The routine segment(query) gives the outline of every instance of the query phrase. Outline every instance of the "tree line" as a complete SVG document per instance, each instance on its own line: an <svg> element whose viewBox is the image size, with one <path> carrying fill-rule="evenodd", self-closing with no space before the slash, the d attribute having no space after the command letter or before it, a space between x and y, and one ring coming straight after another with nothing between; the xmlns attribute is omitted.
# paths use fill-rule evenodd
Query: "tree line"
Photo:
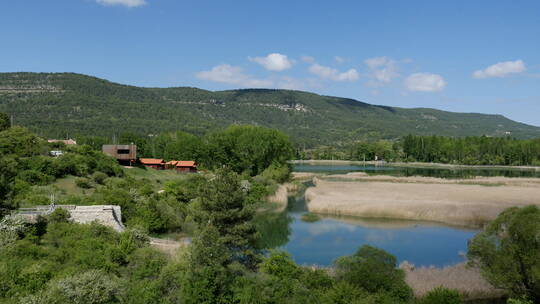
<svg viewBox="0 0 540 304"><path fill-rule="evenodd" d="M403 154L403 158L408 161L452 163L471 165L510 165L515 166L536 165L540 165L540 139L520 140L508 137L473 137L457 138L437 136L419 136L409 135L404 137L401 143Z"/></svg>

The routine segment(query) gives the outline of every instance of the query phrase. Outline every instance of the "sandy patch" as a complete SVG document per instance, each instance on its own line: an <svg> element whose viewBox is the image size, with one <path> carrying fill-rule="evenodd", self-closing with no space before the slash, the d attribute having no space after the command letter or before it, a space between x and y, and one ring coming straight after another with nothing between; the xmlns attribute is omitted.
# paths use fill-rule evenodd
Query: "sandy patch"
<svg viewBox="0 0 540 304"><path fill-rule="evenodd" d="M471 179L454 180L425 177L360 176L356 175L343 181L334 181L318 178L314 178L315 187L311 187L306 190L307 207L310 212L340 215L347 215L378 218L390 218L414 220L425 220L465 226L480 226L492 220L505 209L512 206L522 206L532 204L540 205L540 179L526 178L482 177ZM348 175L327 177L342 178Z"/></svg>

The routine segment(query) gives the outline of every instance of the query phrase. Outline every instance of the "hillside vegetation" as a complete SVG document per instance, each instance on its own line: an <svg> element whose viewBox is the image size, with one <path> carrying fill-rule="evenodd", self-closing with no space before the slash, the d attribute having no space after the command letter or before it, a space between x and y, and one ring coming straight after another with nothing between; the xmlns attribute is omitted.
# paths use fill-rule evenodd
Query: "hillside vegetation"
<svg viewBox="0 0 540 304"><path fill-rule="evenodd" d="M337 145L360 139L386 138L391 139L410 134L421 135L470 136L475 135L502 136L509 135L519 138L540 137L540 128L516 122L499 115L489 115L470 113L455 113L423 108L409 109L373 105L351 99L325 96L305 92L285 90L251 89L223 91L215 92L186 87L170 88L143 88L118 84L85 75L66 73L0 73L0 111L13 116L16 124L27 127L42 136L62 138L80 135L98 135L111 137L124 132L130 132L144 136L180 130L199 135L232 124L254 124L278 129L290 135L296 144L308 147L333 144Z"/></svg>

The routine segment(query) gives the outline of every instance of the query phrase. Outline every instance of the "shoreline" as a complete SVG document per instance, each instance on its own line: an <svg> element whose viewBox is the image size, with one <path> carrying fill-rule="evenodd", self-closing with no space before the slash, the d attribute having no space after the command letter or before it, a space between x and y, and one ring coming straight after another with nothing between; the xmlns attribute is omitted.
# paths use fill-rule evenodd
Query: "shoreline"
<svg viewBox="0 0 540 304"><path fill-rule="evenodd" d="M366 161L344 160L290 160L290 164L300 164L323 165L367 165L382 166L405 167L439 168L446 169L510 169L517 170L536 171L540 171L540 166L515 166L493 165L468 165L454 164L434 163L412 162L397 162L375 161Z"/></svg>

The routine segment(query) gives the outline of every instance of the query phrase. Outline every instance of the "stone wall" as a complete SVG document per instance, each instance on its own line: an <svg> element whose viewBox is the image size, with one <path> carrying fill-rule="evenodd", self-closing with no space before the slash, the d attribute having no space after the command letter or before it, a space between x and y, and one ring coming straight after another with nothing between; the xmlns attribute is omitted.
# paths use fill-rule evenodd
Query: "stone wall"
<svg viewBox="0 0 540 304"><path fill-rule="evenodd" d="M114 205L100 205L86 206L64 205L57 205L53 206L37 206L33 208L23 208L19 209L18 214L24 217L28 222L35 222L38 216L44 216L52 212L57 208L61 208L69 211L72 221L79 223L89 223L95 221L107 226L111 227L117 231L123 231L125 228L121 221L121 207Z"/></svg>

